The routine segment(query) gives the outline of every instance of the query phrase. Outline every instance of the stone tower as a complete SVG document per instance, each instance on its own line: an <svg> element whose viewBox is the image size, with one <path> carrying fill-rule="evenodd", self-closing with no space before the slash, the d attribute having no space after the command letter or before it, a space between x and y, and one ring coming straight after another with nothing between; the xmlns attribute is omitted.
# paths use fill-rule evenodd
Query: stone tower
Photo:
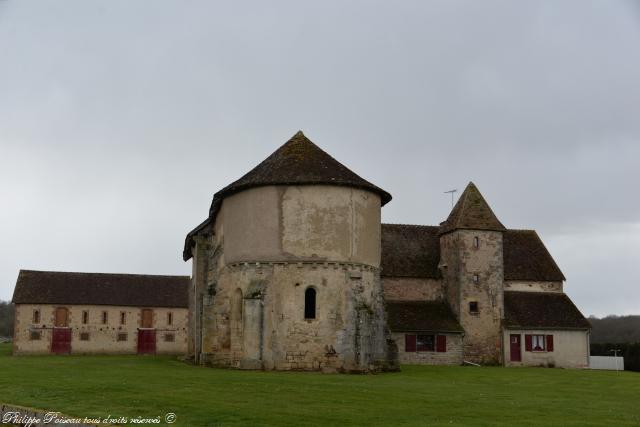
<svg viewBox="0 0 640 427"><path fill-rule="evenodd" d="M199 363L254 369L370 371L392 367L396 361L392 345L388 343L383 291L380 279L381 234L380 207L392 199L388 193L361 178L334 159L299 132L289 141L247 174L214 195L208 219L188 234L185 245L184 260L193 259L193 282L190 301L191 314L189 351Z"/></svg>
<svg viewBox="0 0 640 427"><path fill-rule="evenodd" d="M501 328L504 315L504 291L503 234L506 229L497 218L477 188L473 183L469 183L446 221L441 224L440 240L441 254L440 267L443 275L445 296L464 331L464 360L488 364L501 362Z"/></svg>

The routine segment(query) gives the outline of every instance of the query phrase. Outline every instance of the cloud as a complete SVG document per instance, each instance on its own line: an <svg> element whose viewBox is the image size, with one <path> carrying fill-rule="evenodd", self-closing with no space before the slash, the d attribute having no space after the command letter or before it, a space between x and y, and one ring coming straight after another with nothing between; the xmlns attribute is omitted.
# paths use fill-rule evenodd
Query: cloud
<svg viewBox="0 0 640 427"><path fill-rule="evenodd" d="M205 217L213 193L255 166L298 129L359 174L392 193L395 199L382 210L385 222L437 224L447 216L451 203L443 191L464 186L473 179L507 227L538 229L570 280L567 288L572 296L574 276L582 289L597 289L600 283L610 283L611 295L631 295L639 272L632 259L638 251L623 251L622 235L633 241L640 218L640 201L635 195L640 151L640 50L640 15L634 2L544 1L526 4L500 1L369 2L273 3L154 2L154 7L128 2L50 2L43 5L12 1L0 3L0 177L0 298L9 298L19 268L185 274L191 269L179 259L184 234ZM575 295L588 313L638 312L632 300L603 299L595 292ZM609 263L609 252L624 258L625 269L617 269L614 284L611 270L595 268L598 258ZM610 248L601 258L584 244ZM596 223L610 232L592 235Z"/></svg>

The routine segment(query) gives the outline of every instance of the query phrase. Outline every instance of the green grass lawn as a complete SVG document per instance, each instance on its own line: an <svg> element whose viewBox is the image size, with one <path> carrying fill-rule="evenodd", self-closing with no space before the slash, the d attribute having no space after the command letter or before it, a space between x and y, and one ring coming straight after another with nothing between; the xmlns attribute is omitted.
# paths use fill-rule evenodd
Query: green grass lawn
<svg viewBox="0 0 640 427"><path fill-rule="evenodd" d="M177 414L177 425L199 426L256 425L299 426L304 425L383 425L554 425L563 426L640 425L640 374L628 372L587 371L537 368L441 367L403 366L402 372L373 375L326 375L315 373L236 371L190 366L171 357L157 356L36 356L12 357L9 344L0 344L0 402L58 411L73 416L103 416L155 417L170 412Z"/></svg>

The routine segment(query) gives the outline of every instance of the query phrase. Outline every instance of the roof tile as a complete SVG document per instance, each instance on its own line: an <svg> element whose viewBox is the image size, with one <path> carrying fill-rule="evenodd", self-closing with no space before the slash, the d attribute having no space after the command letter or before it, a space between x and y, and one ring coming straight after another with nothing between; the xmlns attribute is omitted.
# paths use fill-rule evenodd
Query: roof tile
<svg viewBox="0 0 640 427"><path fill-rule="evenodd" d="M506 328L565 329L589 329L591 325L565 293L559 293L504 291L505 323Z"/></svg>
<svg viewBox="0 0 640 427"><path fill-rule="evenodd" d="M454 207L446 221L442 225L441 233L446 233L458 229L490 230L495 231L502 231L506 230L503 224L497 218L480 192L472 181L467 186Z"/></svg>
<svg viewBox="0 0 640 427"><path fill-rule="evenodd" d="M190 284L190 276L174 276L122 274L61 272L21 270L19 274L12 301L17 304L76 304L153 307L188 307L188 291Z"/></svg>
<svg viewBox="0 0 640 427"><path fill-rule="evenodd" d="M445 301L437 300L439 301L388 301L386 305L389 326L392 331L420 331L443 332L463 332L462 328L451 311L448 305Z"/></svg>

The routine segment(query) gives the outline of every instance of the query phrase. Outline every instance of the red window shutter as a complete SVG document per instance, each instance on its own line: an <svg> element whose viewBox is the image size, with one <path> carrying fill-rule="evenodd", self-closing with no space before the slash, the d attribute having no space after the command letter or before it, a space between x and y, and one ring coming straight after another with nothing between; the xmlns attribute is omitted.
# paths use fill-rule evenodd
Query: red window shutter
<svg viewBox="0 0 640 427"><path fill-rule="evenodd" d="M548 352L552 352L553 350L553 335L547 335L546 338L546 349Z"/></svg>
<svg viewBox="0 0 640 427"><path fill-rule="evenodd" d="M437 353L438 352L446 352L446 335L437 335L436 342Z"/></svg>
<svg viewBox="0 0 640 427"><path fill-rule="evenodd" d="M405 337L405 352L416 352L416 335L406 334Z"/></svg>
<svg viewBox="0 0 640 427"><path fill-rule="evenodd" d="M525 337L525 351L532 351L532 335L526 334Z"/></svg>

